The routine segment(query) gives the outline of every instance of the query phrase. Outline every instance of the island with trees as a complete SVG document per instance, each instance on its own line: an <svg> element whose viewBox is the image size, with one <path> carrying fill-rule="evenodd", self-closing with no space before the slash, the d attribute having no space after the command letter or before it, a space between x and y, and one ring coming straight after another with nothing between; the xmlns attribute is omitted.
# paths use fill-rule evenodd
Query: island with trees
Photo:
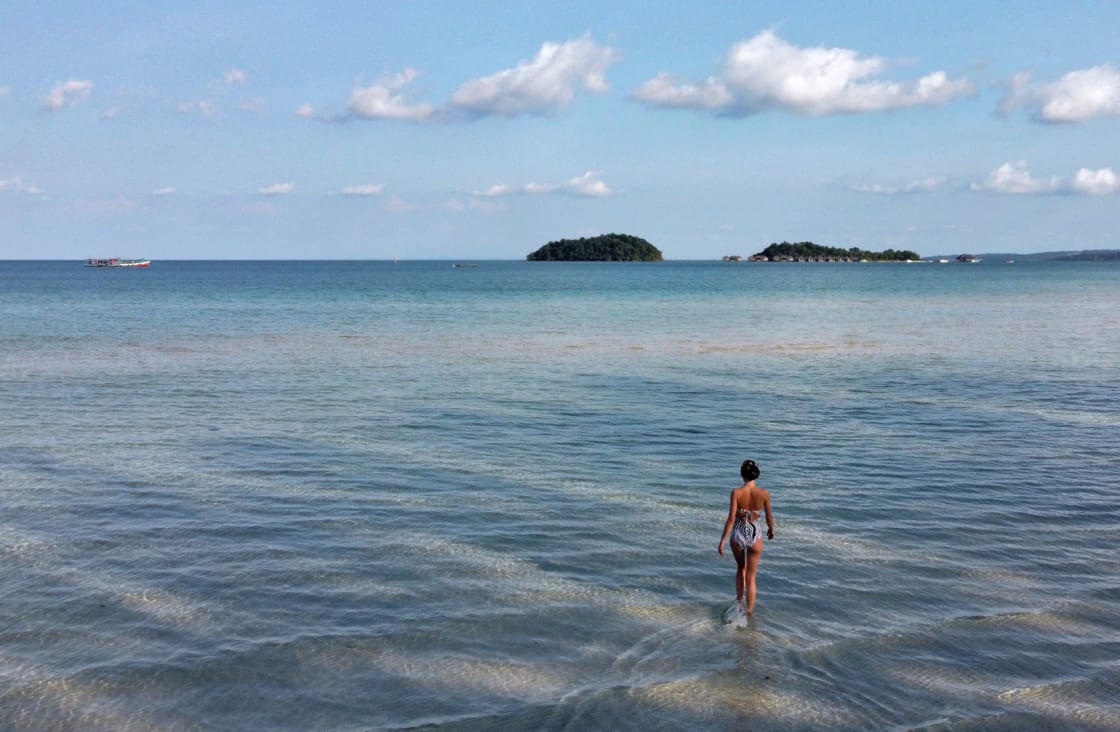
<svg viewBox="0 0 1120 732"><path fill-rule="evenodd" d="M873 261L893 262L898 261L921 261L921 256L913 251L888 249L881 252L868 251L855 247L848 248L828 247L809 242L789 243L790 242L771 243L763 251L749 257L749 261L776 262L830 262Z"/></svg>
<svg viewBox="0 0 1120 732"><path fill-rule="evenodd" d="M593 237L552 241L526 256L528 261L607 261L624 262L628 261L655 262L663 261L662 253L648 241L639 237L623 234L612 233Z"/></svg>

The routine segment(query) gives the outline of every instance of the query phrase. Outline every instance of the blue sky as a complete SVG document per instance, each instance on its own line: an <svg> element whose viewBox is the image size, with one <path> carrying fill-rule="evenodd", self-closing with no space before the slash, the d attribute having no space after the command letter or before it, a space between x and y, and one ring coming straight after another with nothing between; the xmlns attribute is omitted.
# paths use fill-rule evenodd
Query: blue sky
<svg viewBox="0 0 1120 732"><path fill-rule="evenodd" d="M616 232L643 236L674 260L758 252L771 242L811 240L828 246L911 249L923 254L1120 248L1120 2L799 2L599 2L374 2L18 3L4 10L0 44L0 260L116 256L160 259L521 258L550 240Z"/></svg>

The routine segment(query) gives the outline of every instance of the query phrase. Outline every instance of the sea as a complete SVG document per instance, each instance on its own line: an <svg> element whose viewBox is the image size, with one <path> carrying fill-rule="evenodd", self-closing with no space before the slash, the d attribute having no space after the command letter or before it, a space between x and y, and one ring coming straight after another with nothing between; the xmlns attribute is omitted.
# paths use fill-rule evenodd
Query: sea
<svg viewBox="0 0 1120 732"><path fill-rule="evenodd" d="M88 269L79 261L0 261L0 729L21 731L286 730L1120 730L1120 262L784 263L733 262L589 263L402 261L155 261L150 268ZM722 620L734 597L734 560L716 552L741 463L755 459L772 500L776 538L763 544L756 611L745 627Z"/></svg>

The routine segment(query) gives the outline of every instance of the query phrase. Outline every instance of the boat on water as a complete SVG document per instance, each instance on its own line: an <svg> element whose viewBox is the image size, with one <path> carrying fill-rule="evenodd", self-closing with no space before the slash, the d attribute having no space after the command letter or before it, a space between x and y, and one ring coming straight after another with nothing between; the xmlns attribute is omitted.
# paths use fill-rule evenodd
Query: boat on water
<svg viewBox="0 0 1120 732"><path fill-rule="evenodd" d="M982 259L971 254L962 254L956 257L956 261L964 263L980 263Z"/></svg>
<svg viewBox="0 0 1120 732"><path fill-rule="evenodd" d="M85 267L149 267L151 263L149 259L131 259L109 258L88 258Z"/></svg>
<svg viewBox="0 0 1120 732"><path fill-rule="evenodd" d="M478 267L478 263L453 263L452 266L454 268L474 268Z"/></svg>

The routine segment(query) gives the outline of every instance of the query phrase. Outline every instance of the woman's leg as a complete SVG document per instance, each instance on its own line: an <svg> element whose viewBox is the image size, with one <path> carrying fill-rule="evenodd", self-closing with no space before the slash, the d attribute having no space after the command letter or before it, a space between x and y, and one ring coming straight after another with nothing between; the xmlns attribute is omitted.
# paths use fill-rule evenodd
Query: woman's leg
<svg viewBox="0 0 1120 732"><path fill-rule="evenodd" d="M747 574L746 567L746 558L744 550L740 549L732 543L732 553L737 563L736 576L736 601L742 603L745 599L744 594L746 586L746 578Z"/></svg>
<svg viewBox="0 0 1120 732"><path fill-rule="evenodd" d="M745 574L745 580L747 596L746 597L746 606L748 615L752 613L755 602L756 594L756 578L757 570L763 547L763 540L760 538L758 542L746 552L746 564L745 569L741 569L741 573Z"/></svg>

